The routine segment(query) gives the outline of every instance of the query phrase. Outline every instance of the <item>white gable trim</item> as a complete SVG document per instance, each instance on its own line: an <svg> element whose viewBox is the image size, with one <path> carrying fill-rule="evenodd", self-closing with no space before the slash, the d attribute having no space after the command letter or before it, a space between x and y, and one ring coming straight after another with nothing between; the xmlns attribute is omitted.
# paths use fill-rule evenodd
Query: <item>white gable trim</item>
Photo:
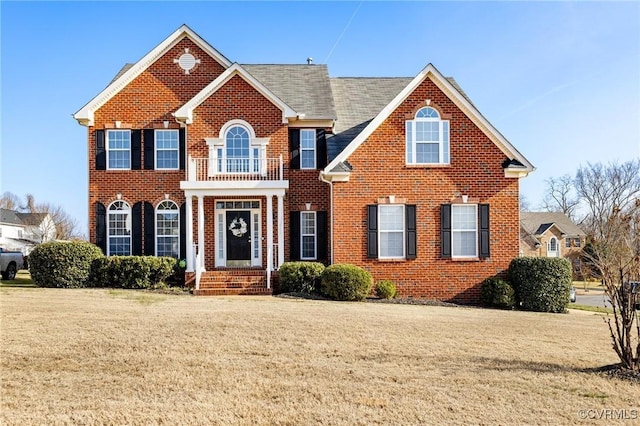
<svg viewBox="0 0 640 426"><path fill-rule="evenodd" d="M504 173L509 177L524 177L536 168L496 129L489 122L432 64L428 64L367 126L335 159L326 166L324 172L329 173L338 165L346 160L409 96L426 78L430 79L486 134L507 157L517 160L525 166L518 169L518 173L513 173L516 170L508 170L512 173Z"/></svg>
<svg viewBox="0 0 640 426"><path fill-rule="evenodd" d="M94 122L94 112L102 106L119 92L127 85L146 70L157 60L184 38L187 37L219 63L226 69L231 65L230 61L187 26L184 24L136 63L72 116L82 125L87 126L93 126Z"/></svg>
<svg viewBox="0 0 640 426"><path fill-rule="evenodd" d="M219 76L174 113L176 119L190 125L193 121L193 110L201 104L231 79L233 76L238 75L269 100L282 111L282 122L287 123L289 118L296 117L298 114L290 107L243 68L239 64L235 63Z"/></svg>

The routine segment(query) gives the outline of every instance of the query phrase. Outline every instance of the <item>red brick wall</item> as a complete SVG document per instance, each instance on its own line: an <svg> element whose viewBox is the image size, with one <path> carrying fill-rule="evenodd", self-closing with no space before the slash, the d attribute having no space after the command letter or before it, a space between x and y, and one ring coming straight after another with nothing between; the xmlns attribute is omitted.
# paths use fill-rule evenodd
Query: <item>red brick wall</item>
<svg viewBox="0 0 640 426"><path fill-rule="evenodd" d="M371 271L376 282L385 278L396 282L400 295L466 302L477 302L479 298L479 284L486 278L506 270L511 259L518 255L519 208L518 203L519 179L505 178L502 163L506 157L433 82L426 80L409 97L348 159L353 168L349 182L334 183L334 263L356 263ZM366 258L366 205L377 203L378 198L390 195L406 199L406 204L417 204L417 259L402 261L381 261ZM490 203L490 259L469 261L440 259L440 205L451 202L457 194L469 194L471 203ZM407 167L405 163L405 121L421 106L425 106L425 99L430 99L450 121L450 151L451 165L443 167Z"/></svg>
<svg viewBox="0 0 640 426"><path fill-rule="evenodd" d="M188 39L186 38L179 42L164 55L95 112L94 119L94 126L88 129L89 195L89 216L88 221L90 241L95 241L95 202L101 202L106 206L116 199L116 194L121 193L124 200L131 205L139 201L148 201L155 204L168 193L170 199L180 204L184 201L184 194L179 187L179 182L184 179L185 171L127 170L95 170L95 137L94 133L95 129L113 128L115 121L121 121L122 128L141 129L162 127L165 120L170 121L172 129L178 126L171 114L223 72L224 68ZM186 47L201 63L187 75L173 60L179 58Z"/></svg>

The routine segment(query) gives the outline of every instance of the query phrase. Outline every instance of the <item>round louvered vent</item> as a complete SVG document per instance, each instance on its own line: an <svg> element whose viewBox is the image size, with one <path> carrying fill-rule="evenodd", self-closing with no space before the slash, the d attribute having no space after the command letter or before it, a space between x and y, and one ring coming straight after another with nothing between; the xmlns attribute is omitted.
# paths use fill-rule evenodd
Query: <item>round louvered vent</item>
<svg viewBox="0 0 640 426"><path fill-rule="evenodd" d="M196 60L195 58L192 54L188 53L184 53L179 57L178 61L178 65L187 73L194 68L196 64Z"/></svg>

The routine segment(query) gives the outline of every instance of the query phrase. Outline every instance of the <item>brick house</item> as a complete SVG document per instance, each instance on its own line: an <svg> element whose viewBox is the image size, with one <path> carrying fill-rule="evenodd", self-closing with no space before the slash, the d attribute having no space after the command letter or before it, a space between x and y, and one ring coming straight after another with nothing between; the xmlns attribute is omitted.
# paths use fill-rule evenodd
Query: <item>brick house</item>
<svg viewBox="0 0 640 426"><path fill-rule="evenodd" d="M540 257L562 257L570 260L573 266L574 276L582 275L580 255L586 243L586 233L562 212L521 212L520 245L520 252L521 256Z"/></svg>
<svg viewBox="0 0 640 426"><path fill-rule="evenodd" d="M137 62L126 66L104 90L73 115L88 131L89 171L89 237L109 255L124 254L168 255L187 259L187 274L197 273L195 294L268 294L278 266L288 260L313 260L328 263L352 263L370 270L376 280L394 279L401 295L468 302L478 301L480 281L503 271L518 253L519 219L519 179L535 169L477 110L453 79L443 77L433 65L427 65L415 78L331 78L325 65L242 65L231 62L188 27L182 26Z"/></svg>

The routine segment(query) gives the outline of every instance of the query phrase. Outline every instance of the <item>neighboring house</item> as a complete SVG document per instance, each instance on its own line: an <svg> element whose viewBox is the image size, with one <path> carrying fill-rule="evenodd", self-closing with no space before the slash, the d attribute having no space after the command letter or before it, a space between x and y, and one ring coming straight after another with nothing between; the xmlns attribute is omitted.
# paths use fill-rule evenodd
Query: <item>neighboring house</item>
<svg viewBox="0 0 640 426"><path fill-rule="evenodd" d="M284 261L299 260L356 264L370 271L376 280L395 280L401 295L477 303L481 280L505 272L511 259L518 256L519 179L535 169L480 113L452 78L444 78L433 65L427 65L415 78L331 78L325 65L242 65L230 61L189 28L183 25L136 63L127 65L104 90L73 115L88 130L90 239L108 255L129 254L167 255L186 259L188 275L198 271L195 294L268 293L274 273Z"/></svg>
<svg viewBox="0 0 640 426"><path fill-rule="evenodd" d="M40 243L50 241L55 238L55 226L51 217L48 213L26 213L5 209L0 209L0 246L6 250L11 251L20 251L27 256L33 248Z"/></svg>
<svg viewBox="0 0 640 426"><path fill-rule="evenodd" d="M522 256L545 257L563 257L571 260L575 273L580 267L580 260L579 256L586 242L586 233L576 225L563 212L521 212L520 252Z"/></svg>

